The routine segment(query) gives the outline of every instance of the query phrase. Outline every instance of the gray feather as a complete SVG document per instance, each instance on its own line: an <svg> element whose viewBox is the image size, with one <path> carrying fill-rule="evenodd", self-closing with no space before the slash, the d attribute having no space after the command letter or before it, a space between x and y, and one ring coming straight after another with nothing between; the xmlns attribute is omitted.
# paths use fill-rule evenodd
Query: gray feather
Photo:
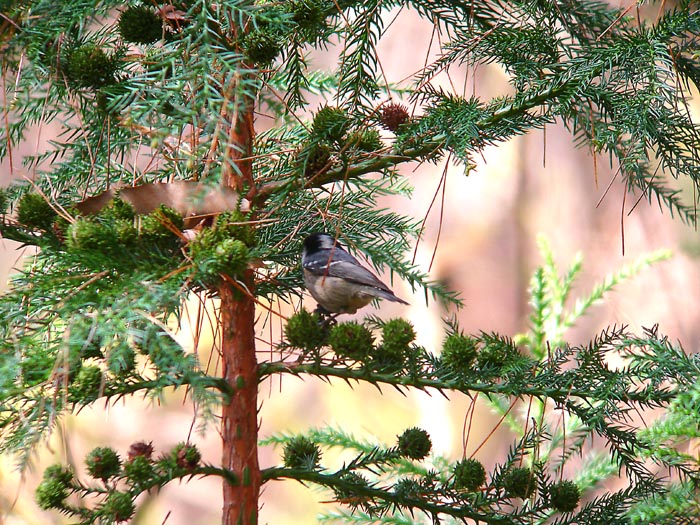
<svg viewBox="0 0 700 525"><path fill-rule="evenodd" d="M391 289L347 251L328 234L311 234L305 241L302 257L302 266L307 287L316 300L326 309L332 312L354 313L357 309L369 303L372 298L379 298L404 304L409 304L393 294Z"/></svg>

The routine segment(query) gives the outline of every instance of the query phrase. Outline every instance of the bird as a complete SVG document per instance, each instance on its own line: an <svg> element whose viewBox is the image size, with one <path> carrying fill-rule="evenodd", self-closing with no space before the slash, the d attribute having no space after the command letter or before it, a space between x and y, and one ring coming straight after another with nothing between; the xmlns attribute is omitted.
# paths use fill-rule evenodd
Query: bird
<svg viewBox="0 0 700 525"><path fill-rule="evenodd" d="M383 299L403 304L410 304L395 295L391 289L347 251L334 237L326 233L313 233L304 238L301 262L305 286L318 304L317 312L334 317L340 314L353 314L359 309L367 305L374 299Z"/></svg>

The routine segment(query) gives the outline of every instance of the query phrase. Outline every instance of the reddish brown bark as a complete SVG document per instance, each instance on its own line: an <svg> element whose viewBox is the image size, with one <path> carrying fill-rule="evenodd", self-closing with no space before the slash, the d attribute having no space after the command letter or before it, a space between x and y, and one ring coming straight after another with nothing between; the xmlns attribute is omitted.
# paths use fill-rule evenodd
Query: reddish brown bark
<svg viewBox="0 0 700 525"><path fill-rule="evenodd" d="M257 367L255 347L255 322L254 281L253 272L248 270L242 280L247 294L225 282L220 286L223 376L234 392L228 404L223 406L221 433L223 450L222 457L222 467L233 473L239 482L235 485L224 483L222 525L257 525L258 502L261 480L257 451L258 422L257 413ZM225 153L223 184L240 191L246 186L252 196L255 191L252 167L252 148L254 137L253 113L254 103L250 98L243 105L243 110L233 115L228 144Z"/></svg>
<svg viewBox="0 0 700 525"><path fill-rule="evenodd" d="M242 111L234 115L235 124L230 127L229 142L225 154L226 162L223 167L224 184L240 192L245 184L250 192L249 198L254 196L255 186L253 179L252 160L252 147L255 134L254 129L254 101L248 98L242 105Z"/></svg>
<svg viewBox="0 0 700 525"><path fill-rule="evenodd" d="M261 481L257 451L258 422L257 417L257 369L254 328L255 304L252 298L224 284L220 288L222 336L223 376L235 391L229 403L223 407L221 432L223 449L222 466L234 473L239 481L238 485L223 484L223 525L257 525L258 500ZM248 272L245 281L252 291L253 284L252 273Z"/></svg>

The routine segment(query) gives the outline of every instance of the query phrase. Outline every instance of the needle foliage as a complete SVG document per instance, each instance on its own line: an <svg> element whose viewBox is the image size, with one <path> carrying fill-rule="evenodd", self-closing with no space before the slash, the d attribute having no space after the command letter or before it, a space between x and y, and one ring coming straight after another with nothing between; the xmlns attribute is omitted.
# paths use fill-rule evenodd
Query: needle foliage
<svg viewBox="0 0 700 525"><path fill-rule="evenodd" d="M688 107L689 92L700 87L698 6L690 0L655 4L653 17L595 0L481 0L221 0L124 1L112 0L0 0L0 50L3 94L0 158L21 181L1 193L2 236L38 249L13 278L0 303L0 452L17 454L23 467L62 417L99 402L140 394L158 400L173 388L185 390L203 420L211 423L237 387L206 370L177 334L186 299L215 297L224 283L264 304L297 303L304 293L298 255L305 234L323 230L337 235L347 246L432 300L458 306L460 297L403 257L421 231L419 220L377 206L379 196L411 193L410 182L398 174L397 166L450 159L470 169L484 148L560 121L581 147L607 157L626 190L693 224L697 221L697 202L679 193L684 185L700 196L700 133ZM423 429L409 429L391 445L367 443L339 429L321 428L302 435L276 434L264 442L281 446L280 466L263 468L262 482L290 479L325 487L341 509L321 517L326 522L373 523L611 524L678 523L678 516L698 516L698 458L679 445L698 437L698 359L651 328L638 335L613 325L579 347L567 343L566 330L621 281L664 256L656 254L610 276L567 311L580 260L561 276L545 243L540 244L545 263L532 277L530 330L525 334L463 333L455 322L446 323L444 349L417 347L413 327L405 321L368 318L359 324L328 327L304 310L288 320L279 360L268 356L258 364L259 381L274 375L309 375L486 399L516 434L504 461L487 472L474 457L455 461L431 454L430 436ZM114 523L132 519L138 495L194 475L215 475L234 487L246 482L222 467L203 463L196 447L184 442L154 459L150 443L135 443L124 457L105 445L87 456L88 483L60 464L47 469L35 496L41 508L58 510L80 523ZM377 49L394 16L412 10L440 35L438 56L406 81L385 77ZM109 190L190 181L211 194L233 190L238 202L223 212L192 214L164 198L150 197L146 209L116 194L107 205L87 213L81 201ZM509 76L510 93L490 99L446 89L438 79L452 68L497 65ZM49 126L58 131L45 148L19 157L17 151L33 130ZM316 69L312 53L333 48L339 58L333 70ZM323 452L338 446L354 455L340 466L325 463ZM637 418L654 409L663 415L642 431ZM245 142L243 117L256 108L257 118ZM578 474L571 480L563 474L574 461Z"/></svg>

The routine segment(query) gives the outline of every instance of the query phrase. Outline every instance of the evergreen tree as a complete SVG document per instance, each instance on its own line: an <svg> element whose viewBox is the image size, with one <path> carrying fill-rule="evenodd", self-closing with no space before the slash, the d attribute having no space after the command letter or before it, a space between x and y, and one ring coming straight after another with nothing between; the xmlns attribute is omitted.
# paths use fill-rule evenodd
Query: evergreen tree
<svg viewBox="0 0 700 525"><path fill-rule="evenodd" d="M62 416L103 399L182 388L205 416L219 413L223 455L220 465L203 464L195 446L185 442L155 458L150 443L135 443L124 458L105 445L85 457L89 484L59 464L47 469L35 496L41 507L58 510L85 523L128 521L140 493L192 475L221 476L224 489L223 524L256 523L261 484L291 478L327 487L345 510L327 518L356 523L411 523L425 516L434 523L679 523L678 516L696 520L698 459L676 445L698 435L698 359L651 329L638 336L613 326L579 348L566 344L564 333L604 292L651 261L653 257L613 275L568 313L564 308L580 263L560 277L544 245L545 263L533 278L531 330L515 339L492 333L468 335L449 323L441 356L415 345L413 327L401 319L327 326L303 309L287 321L281 359L255 360L256 305L295 300L304 293L298 258L302 239L309 232L327 230L432 299L458 305L458 298L401 257L420 229L413 219L376 207L377 196L408 191L395 167L448 157L467 166L485 148L560 119L581 145L610 156L629 192L640 194L694 224L697 203L683 201L673 183L682 177L699 190L700 135L687 107L687 92L700 81L697 57L700 16L694 2L661 3L659 15L647 20L597 1L321 0L221 1L3 0L0 4L0 44L5 103L0 131L0 157L17 169L15 150L31 126L54 122L63 130L49 151L24 157L21 164L37 176L3 193L2 235L40 249L0 299L0 439L0 451L18 453L24 462ZM282 447L280 467L259 469L257 384L272 374L307 375L485 396L518 433L505 462L489 472L472 457L454 463L430 454L430 436L420 428L407 429L392 446L370 445L332 428L266 438ZM404 86L382 76L376 50L392 8L411 9L435 25L445 41L438 56ZM222 375L209 375L167 329L189 294L217 298ZM513 94L484 101L436 87L432 80L449 66L498 62L511 78ZM561 479L562 468L595 437L607 445L589 460L576 480ZM341 52L336 71L311 70L306 55L337 42ZM665 416L643 432L628 423L634 412L663 407ZM323 448L355 450L355 457L338 468L323 464ZM328 102L310 118L304 113L309 95L322 93ZM275 124L264 132L256 128L256 111L272 116ZM622 354L626 366L613 370L605 359L611 353ZM518 419L510 410L525 399L531 417ZM556 427L547 416L555 409L567 423ZM399 101L404 93L418 110L412 114ZM620 484L601 487L600 481L619 475Z"/></svg>

